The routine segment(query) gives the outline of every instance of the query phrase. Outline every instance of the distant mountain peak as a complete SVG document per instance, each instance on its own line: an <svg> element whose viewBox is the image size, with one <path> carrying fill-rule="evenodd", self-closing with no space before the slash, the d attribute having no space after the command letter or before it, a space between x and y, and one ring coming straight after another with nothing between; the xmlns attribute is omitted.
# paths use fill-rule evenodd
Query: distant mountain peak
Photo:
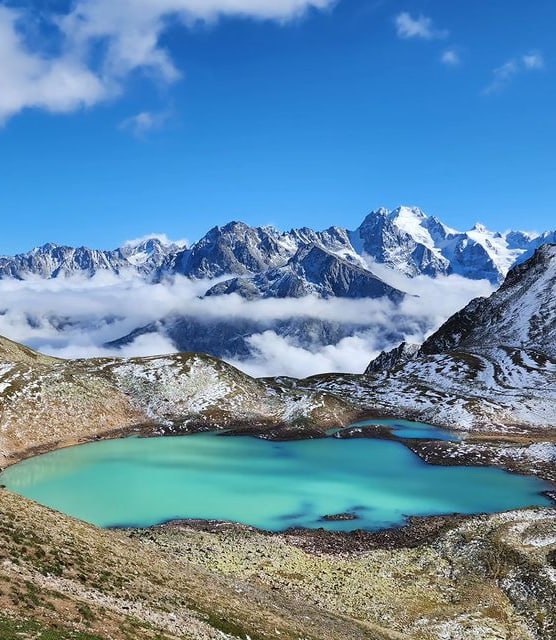
<svg viewBox="0 0 556 640"><path fill-rule="evenodd" d="M429 218L429 217L423 210L418 207L414 206L401 205L396 208L389 213L392 218L407 217L412 217L417 218L423 220Z"/></svg>
<svg viewBox="0 0 556 640"><path fill-rule="evenodd" d="M457 231L418 207L403 205L392 209L381 207L370 212L356 230L351 231L339 226L331 226L323 231L302 227L283 232L271 226L253 227L241 221L233 220L222 226L214 226L200 240L189 247L184 242L173 242L162 234L152 234L124 243L118 250L104 251L82 247L77 248L48 243L27 253L0 257L0 277L25 278L29 277L50 278L80 273L91 276L100 271L120 272L130 270L144 277L159 279L179 274L194 278L210 279L227 275L248 276L285 266L301 248L312 245L367 271L371 263L381 264L408 277L424 275L433 277L454 274L473 279L486 279L498 285L513 265L524 261L542 244L556 241L556 232L534 233L519 231L493 232L479 222L467 232Z"/></svg>
<svg viewBox="0 0 556 640"><path fill-rule="evenodd" d="M356 298L372 298L387 297L398 302L404 297L404 293L388 285L368 270L350 262L314 243L310 243L300 247L285 265L248 277L238 277L227 280L213 287L207 292L206 296L224 295L235 293L248 299L261 298L297 298L310 295L323 298L337 297Z"/></svg>

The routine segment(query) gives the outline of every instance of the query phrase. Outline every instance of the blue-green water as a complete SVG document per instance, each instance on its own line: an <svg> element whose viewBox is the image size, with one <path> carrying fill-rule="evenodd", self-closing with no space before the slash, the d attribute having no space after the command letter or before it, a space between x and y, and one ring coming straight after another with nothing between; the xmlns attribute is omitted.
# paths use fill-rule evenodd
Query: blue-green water
<svg viewBox="0 0 556 640"><path fill-rule="evenodd" d="M437 440L454 441L461 440L458 436L453 433L425 423L415 422L399 419L370 419L351 424L346 428L357 427L363 427L371 429L377 426L384 426L390 429L392 433L402 438L429 439ZM341 431L341 429L332 429L331 432Z"/></svg>
<svg viewBox="0 0 556 640"><path fill-rule="evenodd" d="M326 439L276 443L249 437L198 434L186 437L132 438L97 442L60 450L24 461L6 470L0 479L8 488L43 504L100 526L146 526L181 518L214 519L240 522L275 531L293 527L324 527L335 530L378 529L402 523L406 515L491 512L532 505L548 505L551 501L540 493L551 486L537 478L513 475L496 468L448 467L428 465L399 442L371 439ZM322 515L345 513L356 513L358 520L321 522Z"/></svg>

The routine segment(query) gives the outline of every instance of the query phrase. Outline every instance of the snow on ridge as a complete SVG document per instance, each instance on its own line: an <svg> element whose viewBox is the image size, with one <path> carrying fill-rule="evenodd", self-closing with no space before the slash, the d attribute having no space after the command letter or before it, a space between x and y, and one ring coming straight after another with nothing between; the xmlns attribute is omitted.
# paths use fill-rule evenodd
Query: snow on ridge
<svg viewBox="0 0 556 640"><path fill-rule="evenodd" d="M483 247L502 275L506 275L509 270L520 256L526 253L527 249L511 249L508 247L507 236L497 232L493 232L487 229L484 225L476 224L470 231L466 232L467 236Z"/></svg>
<svg viewBox="0 0 556 640"><path fill-rule="evenodd" d="M413 208L402 206L392 212L391 218L396 226L407 233L416 240L430 249L434 249L435 245L434 241L428 229L422 226L423 221L428 220L428 216L421 210L417 208Z"/></svg>
<svg viewBox="0 0 556 640"><path fill-rule="evenodd" d="M184 253L185 241L173 241L163 234L151 234L125 242L120 248L108 251L45 244L25 254L0 257L0 277L22 279L32 275L47 279L82 273L89 278L99 271L109 271L117 274L129 269L144 277L182 275L193 278L213 278L226 274L237 276L260 273L271 268L284 266L303 245L314 244L339 257L368 270L366 256L409 277L424 275L434 277L453 273L472 279L485 279L499 285L512 265L528 256L543 242L556 241L556 232L547 232L542 235L519 231L495 232L478 223L469 231L457 231L415 206L400 206L392 210L383 208L370 212L355 231L336 226L321 231L305 227L284 232L269 226L253 227L240 222L232 222L212 229Z"/></svg>

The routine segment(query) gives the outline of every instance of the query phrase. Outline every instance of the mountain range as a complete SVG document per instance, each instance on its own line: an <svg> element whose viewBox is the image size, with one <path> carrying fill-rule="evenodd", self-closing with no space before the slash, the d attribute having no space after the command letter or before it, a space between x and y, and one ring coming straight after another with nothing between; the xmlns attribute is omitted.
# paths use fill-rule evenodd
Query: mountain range
<svg viewBox="0 0 556 640"><path fill-rule="evenodd" d="M280 297L308 290L318 295L375 296L384 292L367 289L368 281L361 277L361 291L340 286L336 291L336 279L344 279L348 265L367 271L373 276L373 264L379 264L410 277L421 275L433 276L455 274L474 279L486 279L498 285L514 263L527 259L543 243L556 242L556 230L539 234L520 231L493 232L478 224L466 232L456 231L418 208L402 206L392 210L381 208L370 212L354 232L338 226L321 231L304 228L283 232L271 227L251 227L241 222L231 222L221 227L214 227L200 240L189 247L168 242L155 236L126 244L114 250L101 250L82 247L77 248L49 243L22 254L0 257L0 276L21 279L32 277L55 278L80 274L90 277L99 272L106 271L118 274L127 271L149 278L158 279L178 274L195 279L254 276L271 271L268 278L262 278L243 287L237 282L227 284L223 291L233 290L240 293ZM327 272L334 270L332 286L326 286L304 274L320 269L319 262L328 261ZM283 286L277 286L275 281L285 275L290 282ZM301 289L291 282L293 274L301 278ZM273 271L287 267L287 273Z"/></svg>
<svg viewBox="0 0 556 640"><path fill-rule="evenodd" d="M418 276L443 276L454 274L476 280L487 280L496 287L501 283L511 267L528 259L539 246L556 240L556 232L530 233L519 231L493 232L478 224L466 232L456 231L418 208L401 206L393 210L381 208L369 213L359 227L352 231L337 226L319 232L306 227L283 232L271 227L252 227L238 221L212 229L197 242L189 246L169 242L160 237L144 238L110 251L47 244L24 254L0 258L0 278L27 279L61 279L73 276L90 278L100 273L129 274L148 283L163 283L180 275L200 283L202 297L211 298L233 294L247 300L317 298L382 299L393 306L413 294L411 280ZM202 351L218 357L245 358L252 352L251 337L269 330L303 349L315 349L370 330L378 335L381 330L370 321L340 321L300 314L290 317L283 313L279 319L220 316L201 317L184 312L163 317L109 341L106 346L113 348L132 343L139 336L158 333L171 340L179 351ZM397 322L376 342L382 345L398 343L407 334L402 322ZM68 318L49 318L51 326L68 324ZM432 327L420 326L418 318L415 323L423 333Z"/></svg>
<svg viewBox="0 0 556 640"><path fill-rule="evenodd" d="M64 360L48 357L0 337L0 457L9 458L10 453L74 438L78 432L85 438L113 430L127 430L144 425L170 433L218 427L245 427L269 435L322 432L326 427L345 423L357 415L370 414L411 418L460 429L511 433L524 428L529 432L556 427L556 244L540 247L528 261L513 268L500 289L489 297L476 299L455 315L421 345L402 345L374 360L363 375L327 374L300 380L285 378L255 379L220 361L204 354L186 353L151 358Z"/></svg>

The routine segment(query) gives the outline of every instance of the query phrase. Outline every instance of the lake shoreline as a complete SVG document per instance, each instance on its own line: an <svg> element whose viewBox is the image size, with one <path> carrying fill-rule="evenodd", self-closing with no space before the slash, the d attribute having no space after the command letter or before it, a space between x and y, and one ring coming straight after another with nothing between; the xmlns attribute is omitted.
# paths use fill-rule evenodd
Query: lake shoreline
<svg viewBox="0 0 556 640"><path fill-rule="evenodd" d="M349 426L341 427L332 435L316 428L301 427L294 431L275 428L269 429L259 424L245 424L219 429L203 423L190 423L180 430L155 423L143 423L121 428L109 429L89 437L55 441L4 455L4 463L0 468L0 472L24 460L61 449L101 441L132 437L152 438L165 437L185 437L201 433L215 432L223 437L248 436L276 442L284 442L328 438L354 438L388 440L402 444L422 459L426 463L439 466L494 466L513 473L536 476L556 485L556 463L552 460L542 461L510 456L513 450L535 445L546 445L553 448L556 456L556 434L547 429L526 433L501 433L457 431L452 428L430 423L435 427L463 436L460 441L402 437L392 432L391 426L376 424L372 430L357 423L366 420L409 420L413 418L397 418L390 415L378 416L373 413L366 413ZM510 455L498 455L505 449Z"/></svg>
<svg viewBox="0 0 556 640"><path fill-rule="evenodd" d="M292 527L282 531L271 531L240 523L219 520L187 519L172 520L148 527L112 527L108 530L120 531L129 535L149 536L149 532L195 531L213 534L225 531L241 535L253 533L272 539L280 539L307 552L315 554L349 554L365 552L373 550L393 550L403 548L417 548L430 542L443 533L460 525L469 519L488 518L490 514L445 514L447 515L409 516L401 525L373 531L360 529L349 531L335 531L319 528ZM510 511L545 510L548 507L530 507L532 508Z"/></svg>
<svg viewBox="0 0 556 640"><path fill-rule="evenodd" d="M298 545L318 553L344 553L357 550L408 548L419 546L436 537L442 532L452 528L471 518L486 517L494 513L502 513L507 510L466 514L449 514L411 515L399 524L377 530L371 530L362 528L349 531L333 531L325 528L293 527L278 531L272 531L231 521L191 519L187 518L154 524L150 527L114 526L107 529L140 530L181 527L186 527L207 531L229 527L241 530L255 530L263 535L274 537L279 536L296 541ZM546 462L546 468L534 469L513 457L508 464L493 456L487 459L484 454L485 441L480 446L480 453L473 448L478 446L467 442L403 437L392 432L392 425L362 425L354 424L331 434L319 433L318 438L349 439L360 438L392 441L402 445L414 453L426 464L437 466L482 466L497 467L509 472L538 477L553 484L551 489L538 493L550 499L551 504L543 507L525 507L511 511L539 508L556 509L556 484L554 484L553 465ZM160 429L160 425L144 424L128 429L119 429L81 441L73 440L34 450L26 458L61 449L98 441L112 440L132 436L151 438L212 432L212 428L192 429L186 433L167 433ZM216 433L223 438L240 435L275 441L309 440L317 438L316 434L301 439L298 432L295 438L269 438L268 432L262 432L252 428L228 428ZM348 519L346 514L330 514L327 519ZM462 455L453 455L462 446L466 447ZM504 440L506 449L508 440Z"/></svg>

